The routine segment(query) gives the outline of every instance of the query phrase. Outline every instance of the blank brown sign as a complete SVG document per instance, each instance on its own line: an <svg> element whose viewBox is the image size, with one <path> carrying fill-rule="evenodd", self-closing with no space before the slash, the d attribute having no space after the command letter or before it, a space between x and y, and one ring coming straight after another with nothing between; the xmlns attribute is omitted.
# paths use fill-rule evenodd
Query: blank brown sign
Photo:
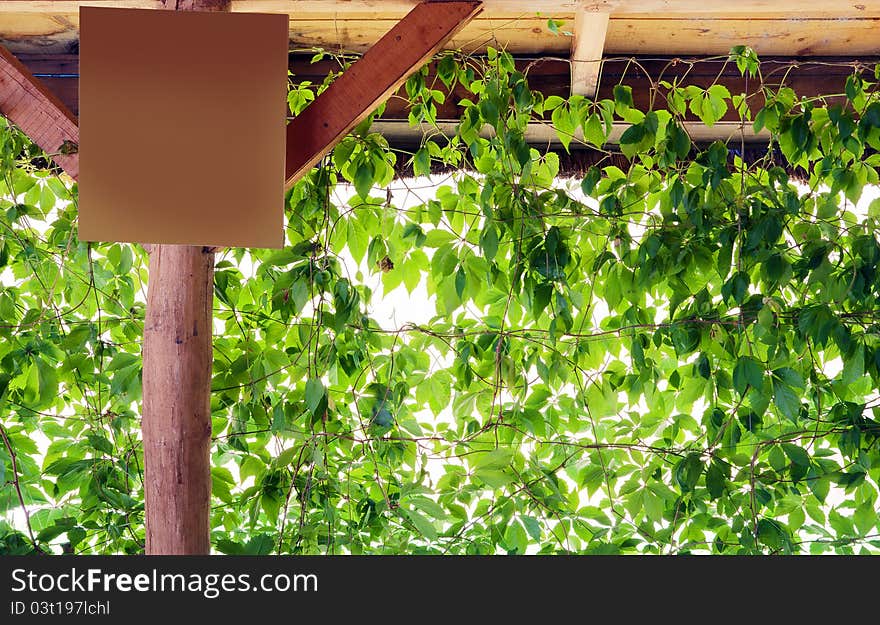
<svg viewBox="0 0 880 625"><path fill-rule="evenodd" d="M283 247L283 223L288 25L287 15L186 12L80 7L80 53L79 236L81 240L248 247Z"/></svg>

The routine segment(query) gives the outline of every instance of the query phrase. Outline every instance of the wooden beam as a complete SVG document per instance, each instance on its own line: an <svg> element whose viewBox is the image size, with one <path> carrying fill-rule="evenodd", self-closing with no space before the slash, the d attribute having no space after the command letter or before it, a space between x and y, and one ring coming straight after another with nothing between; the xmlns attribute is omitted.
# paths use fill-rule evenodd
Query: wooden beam
<svg viewBox="0 0 880 625"><path fill-rule="evenodd" d="M579 8L576 13L572 47L571 70L571 95L581 95L592 99L596 97L602 65L601 61L605 45L605 40L610 18L609 13L600 13L589 11L585 8Z"/></svg>
<svg viewBox="0 0 880 625"><path fill-rule="evenodd" d="M145 505L146 553L150 555L201 555L210 553L210 501L212 484L210 470L211 419L210 394L213 358L212 354L214 249L209 247L178 245L153 245L150 254L149 279L144 328L142 385L143 391L142 426L145 469L144 483ZM210 0L168 1L169 9L227 11L229 3Z"/></svg>
<svg viewBox="0 0 880 625"><path fill-rule="evenodd" d="M166 9L185 11L191 11L193 10L205 12L224 12L229 10L230 4L229 0L162 0Z"/></svg>
<svg viewBox="0 0 880 625"><path fill-rule="evenodd" d="M287 126L287 184L288 188L332 149L335 144L369 115L371 111L400 87L412 73L420 68L442 47L444 43L481 11L481 3L477 1L446 1L420 3L346 71L323 93Z"/></svg>
<svg viewBox="0 0 880 625"><path fill-rule="evenodd" d="M807 1L790 6L787 2L701 2L707 6L695 12L696 4L664 0L661 9L655 0L619 5L621 10L588 0L581 0L584 10L611 13L605 55L636 55L727 54L732 45L748 43L761 55L818 56L876 54L880 49L876 34L880 20L880 0L817 4ZM365 51L415 6L418 0L265 0L246 0L232 3L232 10L273 12L290 14L290 38L294 48L326 47L334 50ZM515 54L571 55L571 38L557 35L547 29L547 18L565 21L565 30L573 30L576 3L534 1L532 8L514 1L484 0L484 12L446 44L451 49L461 48L466 52L484 52L488 44ZM64 53L76 50L78 35L77 2L40 2L0 0L0 42L14 53ZM84 3L97 5L162 7L162 1L98 2ZM742 9L750 4L757 11L749 13Z"/></svg>
<svg viewBox="0 0 880 625"><path fill-rule="evenodd" d="M880 0L855 0L851 2L830 2L826 0L739 0L735 2L716 0L492 0L491 0L483 0L486 16L497 17L535 16L536 12L546 16L573 13L581 4L594 11L625 15L676 14L688 14L708 17L715 14L762 17L774 16L786 19L793 17L864 17L880 14ZM305 15L334 13L338 15L395 15L400 16L418 4L421 0L233 0L231 11L274 12L288 12L292 15Z"/></svg>
<svg viewBox="0 0 880 625"><path fill-rule="evenodd" d="M78 153L79 133L76 119L63 103L13 55L0 45L0 113L8 118L48 154L75 180L78 176Z"/></svg>
<svg viewBox="0 0 880 625"><path fill-rule="evenodd" d="M657 13L701 16L730 15L761 17L772 16L788 19L795 17L867 17L880 14L880 0L856 0L841 2L825 0L739 0L735 2L716 0L586 0L587 7L597 11L623 15L645 15ZM423 0L232 0L231 10L237 12L287 12L293 15L305 14L368 15L390 15L400 18ZM0 12L75 14L81 5L138 8L161 8L164 0L0 0ZM492 16L510 17L533 15L538 12L548 16L565 13L573 13L584 0L483 0L486 12Z"/></svg>

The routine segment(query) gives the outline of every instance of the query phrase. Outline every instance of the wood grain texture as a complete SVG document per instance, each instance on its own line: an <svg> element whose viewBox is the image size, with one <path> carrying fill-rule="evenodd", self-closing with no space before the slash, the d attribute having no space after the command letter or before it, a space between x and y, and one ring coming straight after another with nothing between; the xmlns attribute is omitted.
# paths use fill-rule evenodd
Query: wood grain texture
<svg viewBox="0 0 880 625"><path fill-rule="evenodd" d="M6 116L57 162L72 178L77 179L79 171L79 160L76 152L79 141L79 133L76 119L63 103L13 55L0 45L0 114Z"/></svg>
<svg viewBox="0 0 880 625"><path fill-rule="evenodd" d="M209 553L209 504L211 489L209 448L211 439L210 394L212 359L212 318L214 255L212 249L192 246L156 245L151 249L143 350L143 420L146 551L147 555L196 555Z"/></svg>
<svg viewBox="0 0 880 625"><path fill-rule="evenodd" d="M540 13L548 17L566 13L573 15L579 5L588 10L623 17L655 15L717 17L733 16L744 17L823 17L854 18L880 15L880 0L739 0L735 2L728 0L484 0L485 11L489 17L510 17L534 15ZM422 0L232 0L230 10L237 12L284 12L306 16L335 14L339 16L401 18ZM166 0L0 0L0 12L38 13L64 15L76 14L80 5L137 8L161 8Z"/></svg>
<svg viewBox="0 0 880 625"><path fill-rule="evenodd" d="M612 17L609 22L605 45L605 55L727 55L733 45L749 45L763 56L851 56L880 54L880 40L877 36L880 18L844 20L674 19L625 19ZM564 34L556 35L549 31L546 19L475 19L447 42L446 48L462 50L469 53L483 53L490 46L518 54L533 54L569 55L573 37ZM291 44L294 49L321 47L336 50L363 52L392 25L392 21L310 21L296 20L291 22ZM560 30L564 32L573 27L573 15Z"/></svg>
<svg viewBox="0 0 880 625"><path fill-rule="evenodd" d="M565 13L573 14L580 5L591 11L623 15L683 14L700 16L723 15L787 17L793 16L838 17L861 17L880 13L880 0L868 0L829 1L825 0L716 0L483 0L487 17L505 17L541 14L547 16ZM362 15L400 17L422 0L233 0L231 10L236 11L284 12L303 15L332 12L354 16Z"/></svg>
<svg viewBox="0 0 880 625"><path fill-rule="evenodd" d="M597 91L605 42L609 21L609 14L591 12L581 9L576 14L572 45L571 68L571 94L594 98Z"/></svg>
<svg viewBox="0 0 880 625"><path fill-rule="evenodd" d="M350 67L324 92L287 126L287 187L291 185L332 149L334 145L369 114L375 107L399 88L412 73L426 63L449 39L481 10L480 1L422 3L417 6L392 28L360 59Z"/></svg>
<svg viewBox="0 0 880 625"><path fill-rule="evenodd" d="M571 50L569 37L556 35L547 30L548 17L566 22L563 30L574 31L577 6L585 13L605 12L611 15L606 50L616 54L726 54L732 45L750 45L765 55L857 55L874 53L880 46L875 34L880 16L880 0L855 0L839 2L748 0L737 2L705 0L592 0L568 1L544 0L484 0L484 12L449 43L449 47L481 52L489 45L504 47L515 53L561 53ZM240 0L229 3L232 11L287 13L291 18L291 41L298 47L318 46L364 52L417 4L420 0ZM100 0L84 2L56 1L0 0L0 42L14 52L75 53L78 39L78 6L83 5L164 8L163 0ZM170 4L196 0L166 0ZM215 0L208 0L206 7L216 6Z"/></svg>

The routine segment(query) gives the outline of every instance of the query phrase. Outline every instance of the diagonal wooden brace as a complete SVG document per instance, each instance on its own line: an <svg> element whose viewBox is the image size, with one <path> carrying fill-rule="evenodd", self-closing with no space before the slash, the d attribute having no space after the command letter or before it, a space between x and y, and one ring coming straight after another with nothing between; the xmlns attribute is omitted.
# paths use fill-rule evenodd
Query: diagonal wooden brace
<svg viewBox="0 0 880 625"><path fill-rule="evenodd" d="M337 79L287 126L286 189L308 171L377 106L395 92L411 74L419 69L452 37L482 10L482 1L435 1L419 3L407 15Z"/></svg>
<svg viewBox="0 0 880 625"><path fill-rule="evenodd" d="M6 116L48 154L75 180L78 176L78 154L79 132L76 118L57 97L48 90L44 83L32 75L17 58L4 47L0 45L0 114Z"/></svg>

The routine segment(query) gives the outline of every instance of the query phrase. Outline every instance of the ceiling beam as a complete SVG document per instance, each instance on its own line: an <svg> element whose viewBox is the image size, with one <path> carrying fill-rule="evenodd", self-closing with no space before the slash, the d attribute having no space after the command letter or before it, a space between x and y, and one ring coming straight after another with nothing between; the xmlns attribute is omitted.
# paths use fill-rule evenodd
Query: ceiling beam
<svg viewBox="0 0 880 625"><path fill-rule="evenodd" d="M79 170L78 155L79 132L76 119L63 103L12 54L0 45L0 113L9 119L24 132L41 148L55 160L72 178L77 179Z"/></svg>
<svg viewBox="0 0 880 625"><path fill-rule="evenodd" d="M723 2L718 0L491 0L483 0L487 17L534 16L537 12L549 17L566 13L573 13L581 5L592 11L626 15L685 14L704 16L715 14L747 16L808 17L868 17L880 13L880 0L862 0L850 2L830 2L826 0L738 0L734 2ZM402 14L416 6L419 0L232 0L231 11L289 12L294 17L298 14L336 13L338 17L362 15Z"/></svg>
<svg viewBox="0 0 880 625"><path fill-rule="evenodd" d="M166 9L184 11L221 12L225 12L229 10L230 4L230 0L162 0Z"/></svg>
<svg viewBox="0 0 880 625"><path fill-rule="evenodd" d="M773 17L781 19L804 18L866 18L880 16L880 0L858 0L839 2L824 0L739 0L732 2L705 0L483 0L486 17L534 17L537 13L549 17L574 13L579 6L585 6L588 10L609 13L617 17L662 15L666 17L678 15L707 18L715 16L733 16L765 19ZM328 19L371 17L401 17L423 0L231 0L229 9L235 12L287 12L296 20L298 16L307 15L312 19L322 14ZM77 15L79 6L110 6L124 8L162 8L166 3L183 2L187 0L0 0L0 13L39 13L49 15Z"/></svg>
<svg viewBox="0 0 880 625"><path fill-rule="evenodd" d="M420 3L358 60L352 65L287 126L286 184L288 188L310 169L375 108L397 90L411 74L419 69L458 31L482 10L481 1L437 1Z"/></svg>
<svg viewBox="0 0 880 625"><path fill-rule="evenodd" d="M581 95L591 99L595 98L598 88L602 63L601 64L610 15L606 13L599 13L582 8L577 9L572 44L571 69L571 95Z"/></svg>

